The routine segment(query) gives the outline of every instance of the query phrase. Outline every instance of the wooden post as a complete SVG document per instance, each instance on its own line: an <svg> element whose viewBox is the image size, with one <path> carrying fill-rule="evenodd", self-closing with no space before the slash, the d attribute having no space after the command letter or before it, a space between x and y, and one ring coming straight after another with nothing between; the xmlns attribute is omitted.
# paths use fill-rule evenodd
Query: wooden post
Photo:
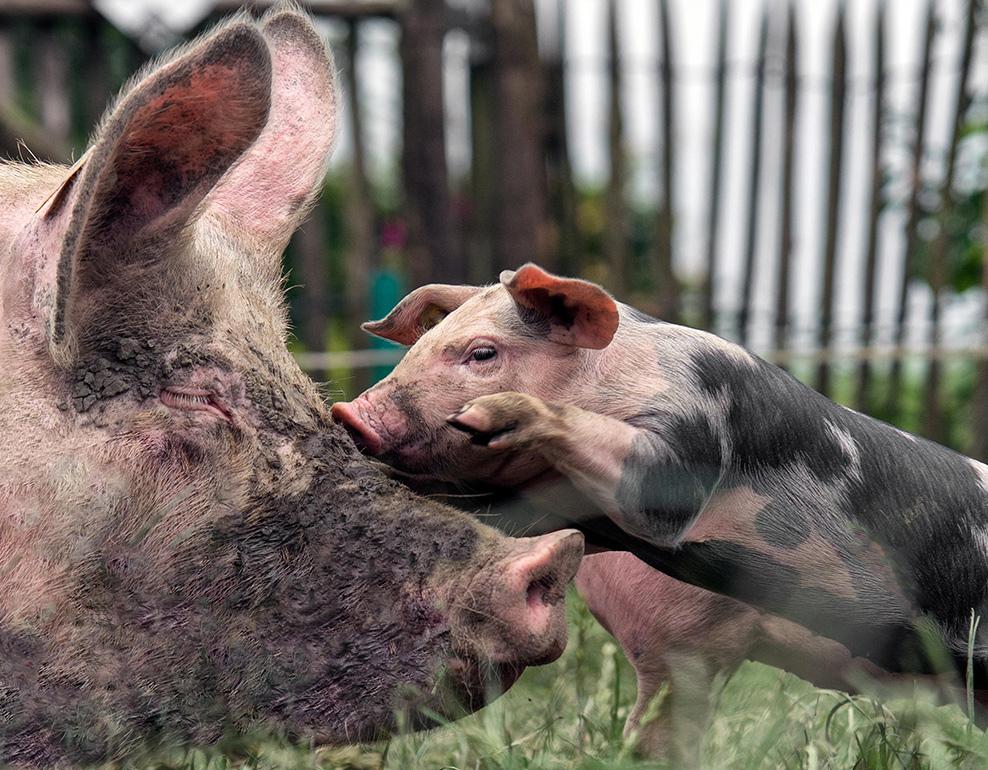
<svg viewBox="0 0 988 770"><path fill-rule="evenodd" d="M10 158L29 161L36 157L42 161L61 162L69 159L68 143L64 139L60 140L33 116L29 117L19 98L17 70L14 57L19 38L23 39L26 35L16 34L8 17L0 13L0 158ZM48 75L48 81L43 89L37 77L35 91L49 92L65 87L65 82L57 77L51 78L58 73L39 65L39 76ZM40 44L36 58L45 58L41 52L50 50L49 46ZM32 103L30 113L37 112Z"/></svg>
<svg viewBox="0 0 988 770"><path fill-rule="evenodd" d="M894 337L895 345L901 349L905 341L905 332L909 282L915 267L916 254L919 246L918 225L921 214L919 199L922 186L922 167L927 116L927 107L933 42L936 29L933 1L927 0L923 37L923 60L916 107L915 133L913 140L911 164L911 186L907 209L907 220L905 230L906 244L899 290ZM888 394L884 412L885 419L894 419L900 405L903 367L902 356L895 356L890 373Z"/></svg>
<svg viewBox="0 0 988 770"><path fill-rule="evenodd" d="M579 275L583 268L576 222L577 196L573 180L567 131L568 125L568 113L566 95L566 10L568 0L556 0L556 27L554 44L548 54L546 64L546 105L547 121L545 138L548 193L553 217L558 229L555 265L564 275Z"/></svg>
<svg viewBox="0 0 988 770"><path fill-rule="evenodd" d="M495 279L493 252L493 201L495 154L494 131L494 93L493 62L488 50L471 52L470 82L471 135L472 151L470 188L472 204L470 210L468 232L469 269L468 278L470 283L486 283Z"/></svg>
<svg viewBox="0 0 988 770"><path fill-rule="evenodd" d="M776 350L786 350L789 344L788 328L794 213L794 164L795 124L797 104L797 79L798 57L796 22L794 6L790 0L786 5L787 13L785 40L784 107L783 150L781 204L781 230L779 244L779 271L776 298L774 342Z"/></svg>
<svg viewBox="0 0 988 770"><path fill-rule="evenodd" d="M434 281L461 282L465 276L465 264L454 251L452 204L447 175L443 75L443 42L446 29L446 0L417 0L408 4L402 18L401 42L399 48L403 74L403 148L402 165L408 227L407 266L411 283L415 286Z"/></svg>
<svg viewBox="0 0 988 770"><path fill-rule="evenodd" d="M352 162L349 193L347 197L347 220L349 231L346 258L346 323L349 331L351 348L356 350L367 346L368 337L360 329L360 324L369 319L369 284L371 272L375 269L375 210L366 169L363 125L358 91L357 60L359 41L359 21L355 17L348 22L346 74L347 111L350 121L352 141ZM353 392L362 392L369 384L369 369L359 369L353 372Z"/></svg>
<svg viewBox="0 0 988 770"><path fill-rule="evenodd" d="M83 107L84 113L82 117L88 133L91 133L98 122L112 96L113 85L111 85L104 36L106 22L99 16L93 15L86 18L83 25L84 37L83 43L85 54L85 77Z"/></svg>
<svg viewBox="0 0 988 770"><path fill-rule="evenodd" d="M13 57L13 49L8 20L0 16L0 107L5 108L10 107L14 102L16 88Z"/></svg>
<svg viewBox="0 0 988 770"><path fill-rule="evenodd" d="M836 251L839 221L839 209L843 154L844 114L846 85L845 5L840 0L833 35L832 79L830 113L830 157L829 166L822 292L820 308L821 317L816 336L819 349L827 349L832 343L832 324L835 300ZM817 366L815 388L825 394L829 394L831 386L831 370L828 356L823 356Z"/></svg>
<svg viewBox="0 0 988 770"><path fill-rule="evenodd" d="M533 0L493 0L491 5L494 42L494 70L496 102L494 141L496 146L493 256L496 269L516 268L526 261L539 259L544 250L545 206L546 183L543 145L541 63L539 57Z"/></svg>
<svg viewBox="0 0 988 770"><path fill-rule="evenodd" d="M57 143L66 144L69 138L71 127L68 92L68 59L55 22L45 22L39 29L39 40L34 49L36 81L38 91L40 123L50 138Z"/></svg>
<svg viewBox="0 0 988 770"><path fill-rule="evenodd" d="M932 297L929 317L931 342L933 355L929 363L924 391L924 408L923 431L925 436L933 440L942 441L946 440L946 426L941 397L942 364L937 353L942 343L942 331L941 327L943 294L949 282L948 249L952 231L952 219L955 206L953 191L955 179L957 152L964 124L964 119L970 102L969 85L977 10L974 0L966 0L966 24L960 73L957 77L951 138L946 161L946 168L939 194L940 204L939 229L931 251L930 278Z"/></svg>
<svg viewBox="0 0 988 770"><path fill-rule="evenodd" d="M760 208L760 191L764 97L765 67L768 27L768 10L763 6L760 20L755 83L754 88L751 143L752 147L749 174L749 185L747 203L748 212L745 254L743 269L742 296L738 322L738 337L741 344L746 346L748 339L750 312L754 283L755 256Z"/></svg>
<svg viewBox="0 0 988 770"><path fill-rule="evenodd" d="M306 219L294 235L293 241L300 288L298 337L308 352L321 352L326 348L331 307L329 292L327 240L327 226L325 214L317 208ZM316 382L325 381L327 375L325 369L308 372ZM358 391L348 394L353 397Z"/></svg>
<svg viewBox="0 0 988 770"><path fill-rule="evenodd" d="M970 453L973 457L982 461L988 461L988 359L982 355L977 359L974 391L972 397L972 419L973 429L972 434L973 442ZM981 271L981 286L983 294L982 319L982 346L988 345L988 241L982 246ZM983 194L982 199L982 208L981 217L982 227L988 229L988 194Z"/></svg>
<svg viewBox="0 0 988 770"><path fill-rule="evenodd" d="M874 310L876 299L878 256L878 235L883 203L882 190L883 186L882 133L884 120L885 60L885 27L886 6L884 0L879 1L874 23L874 58L873 63L875 91L872 104L871 190L862 300L863 312L860 344L865 348L872 343L874 325ZM871 382L871 362L868 357L862 357L859 363L854 400L855 409L868 411Z"/></svg>
<svg viewBox="0 0 988 770"><path fill-rule="evenodd" d="M720 204L722 191L725 100L727 73L727 40L729 5L728 0L720 0L718 7L717 57L714 105L714 130L710 176L706 263L707 273L704 289L702 324L706 329L714 329L715 325L716 300L717 252L721 218Z"/></svg>
<svg viewBox="0 0 988 770"><path fill-rule="evenodd" d="M673 76L673 66L675 54L671 41L671 24L669 10L669 0L660 0L659 7L661 48L660 77L663 115L659 127L659 137L662 147L662 191L663 197L658 216L658 236L653 253L653 276L656 283L657 312L659 317L671 321L679 319L681 290L673 269L674 216L675 194L674 144L676 116Z"/></svg>
<svg viewBox="0 0 988 770"><path fill-rule="evenodd" d="M623 79L620 58L620 46L617 15L617 0L607 0L607 44L609 101L607 114L608 124L608 140L610 173L606 193L603 241L603 252L608 271L610 289L623 299L627 297L627 289L630 276L627 261L628 237L628 220L625 196L626 176L622 98Z"/></svg>

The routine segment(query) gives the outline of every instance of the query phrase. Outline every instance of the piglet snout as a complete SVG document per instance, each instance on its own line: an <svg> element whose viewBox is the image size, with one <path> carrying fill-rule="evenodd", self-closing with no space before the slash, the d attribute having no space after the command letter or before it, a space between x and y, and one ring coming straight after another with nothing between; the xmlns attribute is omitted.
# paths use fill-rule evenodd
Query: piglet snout
<svg viewBox="0 0 988 770"><path fill-rule="evenodd" d="M383 450L383 442L380 435L361 413L356 402L336 402L331 408L331 414L334 420L343 425L350 435L359 449L374 456L379 455Z"/></svg>

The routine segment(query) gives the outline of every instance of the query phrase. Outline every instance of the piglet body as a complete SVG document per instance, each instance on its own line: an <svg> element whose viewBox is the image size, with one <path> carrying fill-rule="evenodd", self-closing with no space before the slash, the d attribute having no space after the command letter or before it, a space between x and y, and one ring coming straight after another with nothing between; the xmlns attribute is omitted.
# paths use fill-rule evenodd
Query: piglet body
<svg viewBox="0 0 988 770"><path fill-rule="evenodd" d="M702 727L711 676L749 657L780 665L823 686L851 687L859 672L928 674L963 665L968 619L983 604L988 562L982 543L988 514L987 467L837 405L757 357L711 334L660 322L616 301L592 283L556 277L530 264L490 287L427 285L410 294L384 320L364 326L370 332L412 346L392 375L352 402L335 405L334 414L366 449L406 473L458 482L475 481L529 490L554 477L574 487L585 501L565 512L593 538L603 513L608 547L629 549L636 555L605 553L584 558L577 584L595 615L620 642L639 673L639 699L628 725L634 727L660 682L670 681L672 708L641 736L647 750L668 747L673 721ZM938 662L925 654L931 637L946 651ZM976 685L985 677L978 663Z"/></svg>

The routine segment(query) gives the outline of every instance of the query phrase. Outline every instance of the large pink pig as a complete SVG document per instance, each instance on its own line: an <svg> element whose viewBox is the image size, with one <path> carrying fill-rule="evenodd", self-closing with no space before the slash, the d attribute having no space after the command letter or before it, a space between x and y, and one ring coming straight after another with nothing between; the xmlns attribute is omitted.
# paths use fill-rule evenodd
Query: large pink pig
<svg viewBox="0 0 988 770"><path fill-rule="evenodd" d="M661 346L656 337L659 322L617 302L593 283L555 277L530 264L518 271L504 273L499 284L487 287L428 285L411 292L385 319L363 326L368 332L412 347L390 376L351 402L335 403L332 412L364 450L411 476L457 482L481 482L533 491L543 503L562 496L561 486L567 479L584 488L585 517L599 515L590 498L611 496L609 489L593 494L597 477L607 477L609 432L581 414L603 415L633 426L644 418L641 405L654 402L655 394L683 382L682 357L662 356L662 345L692 350L707 348L738 358L748 354L710 334L661 323ZM625 731L638 731L640 750L650 754L671 754L686 762L694 754L708 717L712 681L719 672L730 672L747 657L780 665L823 686L847 687L851 671L873 670L867 662L853 658L844 646L810 633L803 626L756 610L733 599L672 579L627 553L611 551L585 557L576 584L596 618L617 638L638 674L638 697ZM655 721L639 724L662 684L670 685L668 700ZM569 408L564 441L549 432L561 421L537 416L561 416ZM689 497L693 492L686 480L667 494Z"/></svg>
<svg viewBox="0 0 988 770"><path fill-rule="evenodd" d="M551 661L565 646L564 588L582 557L582 538L576 531L529 539L509 539L462 513L412 494L374 470L355 448L286 348L287 322L280 278L282 250L319 191L337 119L335 68L314 25L292 6L280 3L259 21L238 15L136 78L106 117L77 168L0 162L0 766L19 769L131 764L150 750L202 746L239 735L275 734L308 745L371 740L394 726L402 711L417 725L437 710L451 717L476 708L513 681L525 666Z"/></svg>

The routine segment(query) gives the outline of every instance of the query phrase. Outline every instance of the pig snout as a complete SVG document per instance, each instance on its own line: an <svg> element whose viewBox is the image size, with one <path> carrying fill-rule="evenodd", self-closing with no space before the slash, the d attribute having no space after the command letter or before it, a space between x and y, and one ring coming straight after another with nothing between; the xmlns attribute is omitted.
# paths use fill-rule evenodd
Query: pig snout
<svg viewBox="0 0 988 770"><path fill-rule="evenodd" d="M469 590L464 598L468 625L487 626L482 654L490 662L509 665L519 671L526 666L548 663L559 657L566 645L565 591L579 568L583 554L583 535L575 530L562 530L537 537L518 539L508 555L492 564L486 574L477 575L472 590L479 580L489 587L483 591Z"/></svg>
<svg viewBox="0 0 988 770"><path fill-rule="evenodd" d="M352 401L335 403L331 408L331 414L335 421L343 425L359 448L367 454L379 456L404 443L410 438L409 423L407 417L396 405L389 392L375 388L362 394Z"/></svg>
<svg viewBox="0 0 988 770"><path fill-rule="evenodd" d="M366 415L373 413L368 404L364 403L367 399L358 399L351 402L336 402L331 408L331 414L334 420L343 425L359 449L371 455L378 455L384 450L384 442L380 434Z"/></svg>

